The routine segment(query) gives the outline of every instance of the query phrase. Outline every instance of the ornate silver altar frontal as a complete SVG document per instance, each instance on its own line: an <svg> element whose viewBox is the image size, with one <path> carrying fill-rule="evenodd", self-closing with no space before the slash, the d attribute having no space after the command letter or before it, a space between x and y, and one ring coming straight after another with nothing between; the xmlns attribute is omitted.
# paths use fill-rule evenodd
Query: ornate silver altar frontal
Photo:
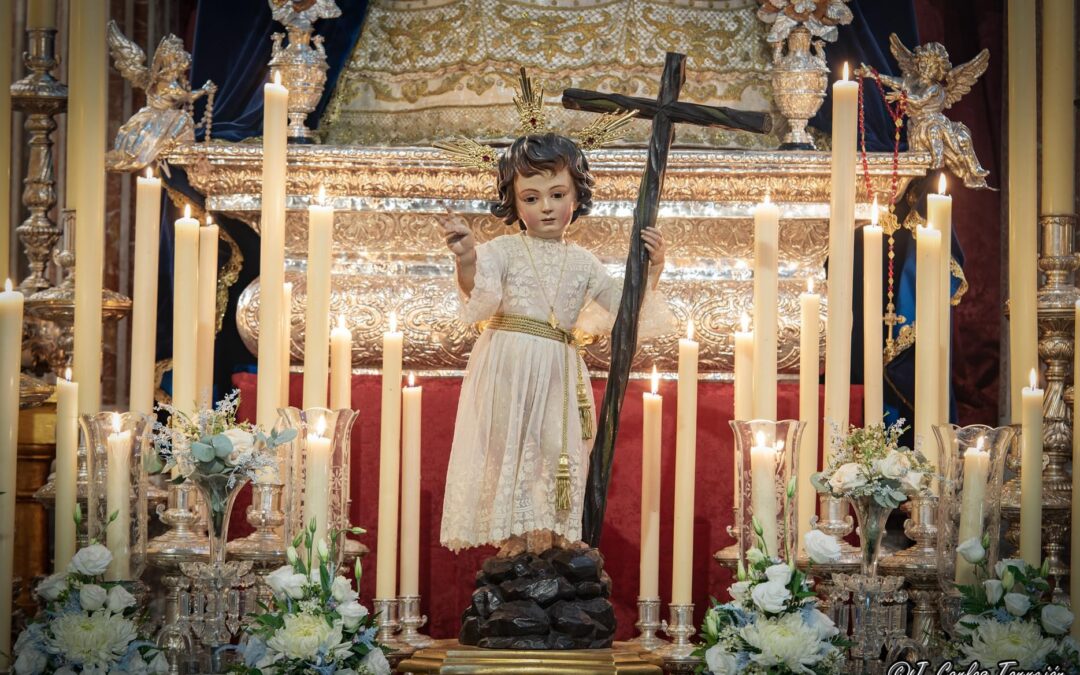
<svg viewBox="0 0 1080 675"><path fill-rule="evenodd" d="M303 360L307 211L321 185L335 209L332 314L344 316L354 335L353 366L360 369L378 367L388 314L395 311L406 334L405 368L424 371L454 372L464 368L476 331L457 321L453 258L444 245L439 222L444 204L465 216L481 241L512 231L488 213L488 201L495 193L495 178L489 173L455 166L434 149L289 146L285 278L293 283L292 357L295 364ZM813 277L816 291L824 294L824 262L827 255L830 158L827 152L672 150L658 220L668 242L668 262L660 285L681 323L693 318L702 372L716 376L732 372L733 328L752 307L753 206L769 194L780 205L779 368L793 374L798 367L799 295ZM593 212L570 227L568 238L596 253L616 276L622 274L645 150L594 151L589 158L597 179ZM206 208L239 218L257 230L260 210L261 146L210 144L178 146L168 160L185 168L193 186L207 196ZM681 329L642 346L634 366L675 370ZM255 352L258 338L259 280L243 291L236 319L246 346ZM900 155L900 190L915 176L924 175L931 159L925 152ZM892 156L871 154L868 163L874 190L884 191L890 182ZM606 366L607 342L603 338L588 347L586 359L593 368ZM860 180L856 218L865 223L870 218L864 182Z"/></svg>

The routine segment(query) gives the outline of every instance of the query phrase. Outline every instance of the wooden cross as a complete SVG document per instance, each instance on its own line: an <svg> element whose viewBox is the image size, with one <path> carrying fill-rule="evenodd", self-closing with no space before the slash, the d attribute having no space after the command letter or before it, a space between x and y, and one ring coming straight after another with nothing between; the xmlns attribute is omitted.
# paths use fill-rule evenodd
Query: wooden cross
<svg viewBox="0 0 1080 675"><path fill-rule="evenodd" d="M641 230L655 225L666 169L667 157L674 135L674 124L681 123L763 132L768 132L772 125L767 114L680 102L678 97L685 78L684 55L669 52L666 56L658 99L654 100L575 89L563 90L563 105L568 108L599 113L635 110L638 117L652 120L652 131L649 143L646 169L643 175L635 208L623 289L619 310L611 335L611 363L587 483L583 516L583 540L594 547L599 545L621 408L637 343L638 321L648 270L648 255L641 239Z"/></svg>

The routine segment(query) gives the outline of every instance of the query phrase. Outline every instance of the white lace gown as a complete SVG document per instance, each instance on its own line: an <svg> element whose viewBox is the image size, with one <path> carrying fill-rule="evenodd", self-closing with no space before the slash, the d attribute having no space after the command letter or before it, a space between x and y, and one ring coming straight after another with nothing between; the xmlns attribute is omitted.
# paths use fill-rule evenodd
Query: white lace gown
<svg viewBox="0 0 1080 675"><path fill-rule="evenodd" d="M485 330L474 345L462 384L445 489L440 542L453 551L485 544L498 544L511 536L548 528L573 541L580 539L583 500L592 440L582 440L577 404L577 365L588 382L585 366L572 348L550 339L502 330ZM574 244L517 235L505 235L478 246L474 290L461 304L460 319L471 324L500 313L525 316L547 323L550 311L546 298L551 300L560 328L576 327L596 335L610 332L622 293L622 281L612 277L594 254ZM567 439L571 479L571 509L560 514L555 507L555 477L562 445L564 373L568 370L570 378ZM673 330L674 320L661 294L649 290L643 304L639 334L643 339ZM596 411L590 387L586 388L595 419ZM536 272L531 264L526 246L531 250ZM558 280L565 255L565 270ZM563 359L571 358L568 369Z"/></svg>

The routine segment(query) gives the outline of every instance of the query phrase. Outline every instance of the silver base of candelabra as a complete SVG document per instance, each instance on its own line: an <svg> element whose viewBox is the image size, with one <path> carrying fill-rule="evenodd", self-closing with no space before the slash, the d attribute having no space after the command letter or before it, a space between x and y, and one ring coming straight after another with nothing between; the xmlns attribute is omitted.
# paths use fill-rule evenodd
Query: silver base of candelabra
<svg viewBox="0 0 1080 675"><path fill-rule="evenodd" d="M397 598L389 599L374 599L373 603L377 630L376 641L397 653L410 653L414 651L413 647L399 638L397 634L401 629L401 624L399 618L399 602Z"/></svg>
<svg viewBox="0 0 1080 675"><path fill-rule="evenodd" d="M841 552L841 558L833 565L838 566L858 566L862 563L859 549L846 542L844 538L854 530L853 520L849 512L849 506L846 500L822 493L819 497L819 510L820 516L811 518L812 526L826 534L831 536L838 542Z"/></svg>
<svg viewBox="0 0 1080 675"><path fill-rule="evenodd" d="M426 625L428 618L420 613L420 595L410 595L408 596L399 596L398 600L399 610L399 621L401 628L400 639L414 649L423 649L431 646L434 642L432 638L419 632L419 629Z"/></svg>
<svg viewBox="0 0 1080 675"><path fill-rule="evenodd" d="M281 507L283 485L264 483L252 483L252 500L246 511L247 522L256 529L250 536L228 542L227 551L230 556L238 559L252 561L257 569L267 569L284 563L286 556L286 546L279 531L286 519Z"/></svg>
<svg viewBox="0 0 1080 675"><path fill-rule="evenodd" d="M673 641L657 649L655 653L663 658L665 672L683 672L681 665L697 664L700 660L692 655L696 647L689 639L698 631L693 623L694 604L669 604L670 621L661 621L661 630L671 637Z"/></svg>
<svg viewBox="0 0 1080 675"><path fill-rule="evenodd" d="M656 633L661 628L660 613L661 598L657 597L644 598L640 596L637 601L639 617L635 625L639 632L638 636L629 642L644 651L655 651L669 642L659 637Z"/></svg>

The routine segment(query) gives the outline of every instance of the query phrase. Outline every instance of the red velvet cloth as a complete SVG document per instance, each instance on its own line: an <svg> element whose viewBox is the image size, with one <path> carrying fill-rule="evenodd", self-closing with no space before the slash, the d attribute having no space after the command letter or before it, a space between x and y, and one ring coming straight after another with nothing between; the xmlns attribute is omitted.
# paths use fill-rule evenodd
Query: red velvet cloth
<svg viewBox="0 0 1080 675"><path fill-rule="evenodd" d="M454 554L438 544L445 475L448 463L460 386L458 377L423 380L420 566L420 588L424 612L429 618L428 633L435 638L457 637L461 614L469 603L475 574L484 559L496 551L487 546ZM697 480L695 496L694 555L694 598L696 621L699 625L711 596L722 597L732 577L711 556L734 542L725 531L732 522L733 437L728 422L733 416L733 386L729 383L702 381L699 388ZM637 611L640 515L642 394L648 385L643 379L630 382L624 404L601 547L613 585L612 599L618 623L617 639L633 638ZM353 377L353 405L360 413L352 435L352 523L368 529L362 540L371 550L361 584L361 600L369 602L374 592L374 553L377 537L380 394L380 376ZM665 599L670 597L675 444L676 382L668 380L659 384L664 400L662 462L660 594ZM256 376L238 373L233 382L241 391L240 418L253 420L256 401ZM779 384L778 417L798 418L798 388L795 382ZM861 387L852 387L851 423L861 423L862 409ZM293 375L289 394L293 404L298 405L302 395L302 376ZM598 401L602 399L605 382L599 378L592 383ZM243 514L243 504L239 502L233 514Z"/></svg>

